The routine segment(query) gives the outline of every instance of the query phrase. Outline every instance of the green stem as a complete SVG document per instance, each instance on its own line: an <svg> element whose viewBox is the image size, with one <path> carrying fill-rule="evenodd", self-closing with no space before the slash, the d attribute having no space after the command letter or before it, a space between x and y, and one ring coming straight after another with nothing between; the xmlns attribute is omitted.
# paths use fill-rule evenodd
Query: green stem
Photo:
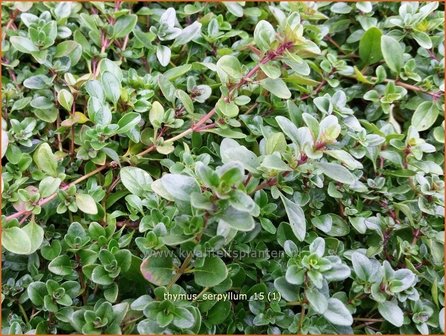
<svg viewBox="0 0 446 336"><path fill-rule="evenodd" d="M301 334L301 330L302 330L303 323L305 316L305 305L302 305L301 313L299 321L298 330L297 334Z"/></svg>
<svg viewBox="0 0 446 336"><path fill-rule="evenodd" d="M183 262L182 264L178 270L175 275L167 286L167 289L169 289L176 283L183 273L185 273L185 272L192 260L193 254L194 253L190 253Z"/></svg>
<svg viewBox="0 0 446 336"><path fill-rule="evenodd" d="M394 83L395 85L400 86L412 91L417 92L423 93L429 95L435 99L437 99L441 97L441 93L437 92L431 92L424 89L418 86L406 83L401 81L397 79L384 79L384 82L389 83ZM342 75L342 76L353 79L357 79L356 76L350 75ZM371 76L367 76L369 80L376 81L378 77Z"/></svg>
<svg viewBox="0 0 446 336"><path fill-rule="evenodd" d="M21 303L18 303L19 309L22 315L23 316L26 323L27 324L29 324L29 319L25 310Z"/></svg>
<svg viewBox="0 0 446 336"><path fill-rule="evenodd" d="M356 317L352 319L355 321L359 321L370 322L375 322L373 323L380 322L384 322L384 319L381 319L367 318Z"/></svg>
<svg viewBox="0 0 446 336"><path fill-rule="evenodd" d="M193 302L198 300L203 294L209 290L209 287L205 287L192 301Z"/></svg>

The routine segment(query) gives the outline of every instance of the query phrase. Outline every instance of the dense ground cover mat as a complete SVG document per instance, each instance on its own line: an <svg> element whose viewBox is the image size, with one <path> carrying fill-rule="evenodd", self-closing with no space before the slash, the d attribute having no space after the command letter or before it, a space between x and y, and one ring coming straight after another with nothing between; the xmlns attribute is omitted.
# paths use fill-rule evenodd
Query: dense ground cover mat
<svg viewBox="0 0 446 336"><path fill-rule="evenodd" d="M301 2L161 3L117 2L2 2L2 299L2 334L297 334L439 334L444 332L444 82L444 7L442 3Z"/></svg>

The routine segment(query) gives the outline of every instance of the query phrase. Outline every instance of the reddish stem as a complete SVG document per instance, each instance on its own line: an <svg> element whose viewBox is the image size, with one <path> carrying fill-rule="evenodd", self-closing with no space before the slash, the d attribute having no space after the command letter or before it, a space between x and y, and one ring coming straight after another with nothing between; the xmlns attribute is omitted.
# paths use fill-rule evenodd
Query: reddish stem
<svg viewBox="0 0 446 336"><path fill-rule="evenodd" d="M323 88L327 82L328 79L336 70L334 67L327 76L328 77L324 78L312 93L306 94L301 97L301 100L305 100L309 98L313 95L315 95L319 93Z"/></svg>
<svg viewBox="0 0 446 336"><path fill-rule="evenodd" d="M89 173L81 177L69 184L64 186L59 189L63 191L66 190L72 186L77 184L83 181L105 169L111 166L113 164L109 163L97 168ZM6 217L6 221L21 217L22 216L31 213L31 211L23 210L22 210ZM57 192L47 197L40 200L39 201L37 205L42 206L48 203L57 197Z"/></svg>
<svg viewBox="0 0 446 336"><path fill-rule="evenodd" d="M275 59L280 56L282 56L285 52L293 47L293 43L289 42L284 42L275 50L267 52L267 54L261 59L259 63L250 70L230 91L228 96L232 97L233 93L249 81L260 69L262 64L265 64ZM196 131L200 129L202 125L208 121L216 112L216 107L215 107L200 119L196 124L192 126L192 131Z"/></svg>

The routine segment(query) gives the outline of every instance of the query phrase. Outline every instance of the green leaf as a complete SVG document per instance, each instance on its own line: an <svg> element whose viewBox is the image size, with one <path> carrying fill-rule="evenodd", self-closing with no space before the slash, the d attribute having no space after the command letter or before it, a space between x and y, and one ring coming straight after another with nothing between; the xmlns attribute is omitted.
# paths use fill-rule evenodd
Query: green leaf
<svg viewBox="0 0 446 336"><path fill-rule="evenodd" d="M264 20L260 20L257 24L254 31L254 41L256 45L259 49L263 51L267 51L270 50L272 43L275 41L276 37L276 33L273 27L269 22Z"/></svg>
<svg viewBox="0 0 446 336"><path fill-rule="evenodd" d="M144 260L141 264L140 268L141 272L146 280L158 286L163 286L168 284L171 280L173 276L174 270L173 260L172 257L165 256L161 253L157 254L152 254Z"/></svg>
<svg viewBox="0 0 446 336"><path fill-rule="evenodd" d="M74 270L72 264L71 265L71 260L68 255L60 255L50 262L48 266L48 270L53 273L57 275L63 276L67 276L72 274Z"/></svg>
<svg viewBox="0 0 446 336"><path fill-rule="evenodd" d="M237 105L233 102L225 102L224 99L220 99L217 103L216 106L218 111L224 115L229 118L233 118L237 116L239 112L239 109Z"/></svg>
<svg viewBox="0 0 446 336"><path fill-rule="evenodd" d="M372 82L368 80L356 66L354 66L354 70L356 77L356 78L360 83L371 84L369 85L373 84Z"/></svg>
<svg viewBox="0 0 446 336"><path fill-rule="evenodd" d="M270 92L274 95L282 99L287 99L291 98L291 93L286 84L282 79L279 78L275 79L267 78L260 81L260 85L265 89Z"/></svg>
<svg viewBox="0 0 446 336"><path fill-rule="evenodd" d="M41 253L44 259L48 260L52 260L58 256L59 256L62 250L61 243L57 240L53 240L50 245L46 245L41 247L40 253Z"/></svg>
<svg viewBox="0 0 446 336"><path fill-rule="evenodd" d="M350 225L343 220L343 218L335 214L332 213L327 215L331 218L331 223L330 230L326 233L330 236L335 237L339 237L346 236L350 231Z"/></svg>
<svg viewBox="0 0 446 336"><path fill-rule="evenodd" d="M300 144L299 138L299 132L297 126L292 122L288 119L282 116L277 116L275 119L279 125L279 126L288 138L292 140L292 142L298 145Z"/></svg>
<svg viewBox="0 0 446 336"><path fill-rule="evenodd" d="M424 32L415 30L415 31L412 32L412 36L421 47L427 49L431 49L432 47L432 41L429 35Z"/></svg>
<svg viewBox="0 0 446 336"><path fill-rule="evenodd" d="M47 97L43 96L38 96L33 99L30 104L33 107L37 109L42 110L52 109L54 106L54 104L52 100Z"/></svg>
<svg viewBox="0 0 446 336"><path fill-rule="evenodd" d="M144 197L153 181L151 177L147 172L140 168L134 167L123 167L120 171L120 177L123 184L131 193L140 197Z"/></svg>
<svg viewBox="0 0 446 336"><path fill-rule="evenodd" d="M44 75L36 75L25 79L23 82L23 84L26 88L39 90L37 89L43 89L48 87L51 85L52 81L51 79ZM21 99L21 101L27 100L31 101L31 97L29 97ZM23 108L25 106L19 107L18 105L15 109L19 110Z"/></svg>
<svg viewBox="0 0 446 336"><path fill-rule="evenodd" d="M354 159L352 155L347 152L343 150L325 150L325 154L327 154L335 158L340 161L350 169L352 170L355 169L362 169L363 165L358 160Z"/></svg>
<svg viewBox="0 0 446 336"><path fill-rule="evenodd" d="M54 11L55 16L60 20L61 19L67 18L70 16L72 8L72 3L70 2L60 2L55 6Z"/></svg>
<svg viewBox="0 0 446 336"><path fill-rule="evenodd" d="M89 118L96 124L99 125L107 125L111 123L112 119L112 115L110 109L97 98L96 97L92 97L88 100L87 109Z"/></svg>
<svg viewBox="0 0 446 336"><path fill-rule="evenodd" d="M50 312L54 313L58 311L58 307L55 301L54 302L50 295L46 295L44 298L44 306L45 310L49 311Z"/></svg>
<svg viewBox="0 0 446 336"><path fill-rule="evenodd" d="M400 45L398 41L391 37L383 35L381 38L381 49L383 57L386 63L390 69L394 72L398 73L402 68L404 64L403 54L403 50Z"/></svg>
<svg viewBox="0 0 446 336"><path fill-rule="evenodd" d="M404 291L410 288L414 283L416 279L415 274L411 271L408 269L400 269L396 271L395 271L389 285L389 290L394 293L399 293Z"/></svg>
<svg viewBox="0 0 446 336"><path fill-rule="evenodd" d="M319 257L321 257L324 255L325 251L325 241L323 238L319 237L318 237L314 239L310 245L309 248L310 253L314 253L315 254Z"/></svg>
<svg viewBox="0 0 446 336"><path fill-rule="evenodd" d="M78 296L81 290L81 287L79 283L75 281L66 281L60 286L65 289L65 293L68 295L72 298L74 298Z"/></svg>
<svg viewBox="0 0 446 336"><path fill-rule="evenodd" d="M195 283L203 287L213 287L219 284L227 278L228 272L225 264L219 257L215 256L206 256L203 264L201 267L197 267L193 269Z"/></svg>
<svg viewBox="0 0 446 336"><path fill-rule="evenodd" d="M105 286L113 284L114 280L112 277L110 277L108 273L103 266L96 266L93 270L92 274L91 275L91 279L94 283Z"/></svg>
<svg viewBox="0 0 446 336"><path fill-rule="evenodd" d="M137 15L133 14L129 14L129 15L120 16L116 21L114 25L113 26L113 38L115 39L124 37L129 34L133 30L136 25L137 21Z"/></svg>
<svg viewBox="0 0 446 336"><path fill-rule="evenodd" d="M175 310L175 314L174 312L175 317L173 320L173 324L177 327L182 329L186 329L191 327L195 324L195 319L192 313L187 309L183 307L177 307Z"/></svg>
<svg viewBox="0 0 446 336"><path fill-rule="evenodd" d="M250 172L256 172L259 165L259 161L257 156L253 152L249 150L244 146L242 146L236 141L228 138L224 138L220 145L220 154L223 163L236 162L240 162L245 169Z"/></svg>
<svg viewBox="0 0 446 336"><path fill-rule="evenodd" d="M305 280L305 272L302 268L301 270L297 265L292 265L287 268L285 275L286 281L294 285L302 285Z"/></svg>
<svg viewBox="0 0 446 336"><path fill-rule="evenodd" d="M124 134L128 132L137 125L141 120L141 115L138 113L133 112L129 112L124 115L121 118L118 122L119 129L118 130L118 134Z"/></svg>
<svg viewBox="0 0 446 336"><path fill-rule="evenodd" d="M364 255L364 254L357 252L356 252L352 254L352 262L354 271L357 277L362 280L367 281L369 280L373 271L373 265L369 258Z"/></svg>
<svg viewBox="0 0 446 336"><path fill-rule="evenodd" d="M359 54L360 58L364 65L370 65L376 63L382 59L381 44L381 38L382 34L381 30L375 27L371 27L365 32L360 41L359 46Z"/></svg>
<svg viewBox="0 0 446 336"><path fill-rule="evenodd" d="M26 254L31 254L37 251L41 245L43 241L44 237L44 231L42 227L38 225L33 221L30 221L29 223L22 228L22 231L26 233L28 236L30 242L30 246L29 250Z"/></svg>
<svg viewBox="0 0 446 336"><path fill-rule="evenodd" d="M265 153L267 154L271 154L275 155L279 158L281 157L280 153L286 152L287 144L284 133L279 132L275 132L270 134L269 134L266 140Z"/></svg>
<svg viewBox="0 0 446 336"><path fill-rule="evenodd" d="M166 79L170 80L174 80L182 76L188 72L192 69L192 65L190 64L187 64L178 66L175 67L170 69L163 73L163 75Z"/></svg>
<svg viewBox="0 0 446 336"><path fill-rule="evenodd" d="M149 118L150 122L154 128L159 128L164 119L164 109L162 105L157 101L154 101L152 105L151 109L149 112Z"/></svg>
<svg viewBox="0 0 446 336"><path fill-rule="evenodd" d="M32 98L33 97L24 97L26 98L19 99L15 101L12 107L11 112L17 110L22 110L31 102ZM24 84L25 87L25 83L26 79L23 84ZM33 76L36 77L38 76ZM40 79L39 82L40 84ZM39 83L38 85L40 85Z"/></svg>
<svg viewBox="0 0 446 336"><path fill-rule="evenodd" d="M15 321L10 324L9 329L7 332L9 335L19 335L23 334L23 332L22 327L20 323L16 321Z"/></svg>
<svg viewBox="0 0 446 336"><path fill-rule="evenodd" d="M261 166L266 168L269 169L279 171L289 171L292 169L277 155L266 155L263 160Z"/></svg>
<svg viewBox="0 0 446 336"><path fill-rule="evenodd" d="M339 135L341 131L341 127L339 124L338 118L337 117L333 115L329 115L321 120L319 127L318 141L324 143L331 143L335 141ZM307 118L306 121L309 121L309 118Z"/></svg>
<svg viewBox="0 0 446 336"><path fill-rule="evenodd" d="M176 93L176 95L181 102L184 107L188 113L193 113L194 111L194 107L193 102L189 95L185 92L182 90L177 90Z"/></svg>
<svg viewBox="0 0 446 336"><path fill-rule="evenodd" d="M139 27L137 26L136 25L136 29L134 29L133 33L135 37L139 42L143 44L145 48L151 49L152 47L152 42L155 40L156 36L154 33L150 32L145 32L141 31Z"/></svg>
<svg viewBox="0 0 446 336"><path fill-rule="evenodd" d="M235 162L230 162L220 167L218 171L217 170L218 175L220 178L220 184L226 186L232 186L241 184L243 182L244 174L243 168L241 164Z"/></svg>
<svg viewBox="0 0 446 336"><path fill-rule="evenodd" d="M223 2L223 3L226 7L230 13L237 17L243 17L243 12L244 12L243 8L239 3L235 2Z"/></svg>
<svg viewBox="0 0 446 336"><path fill-rule="evenodd" d="M328 308L328 301L326 297L320 292L317 289L314 288L310 289L306 289L305 291L305 295L311 306L316 312L323 315Z"/></svg>
<svg viewBox="0 0 446 336"><path fill-rule="evenodd" d="M166 174L160 180L153 182L161 183L165 191L175 200L189 202L192 192L199 192L199 187L194 178L186 175L176 174ZM153 191L157 192L156 185Z"/></svg>
<svg viewBox="0 0 446 336"><path fill-rule="evenodd" d="M357 179L357 177L346 169L346 168L338 164L325 162L317 162L316 165L325 175L338 182L350 185L350 184L354 183Z"/></svg>
<svg viewBox="0 0 446 336"><path fill-rule="evenodd" d="M105 332L107 334L116 334L116 333L121 331L119 327L126 316L129 310L129 306L130 306L128 302L121 302L123 303L116 304L112 306L112 313L107 314L107 317L111 318L113 315L113 321L108 327ZM116 326L115 328L113 327Z"/></svg>
<svg viewBox="0 0 446 336"><path fill-rule="evenodd" d="M118 80L121 83L123 79L123 72L119 65L118 66L118 62L105 58L103 58L99 63L100 72L101 76L107 71L112 73Z"/></svg>
<svg viewBox="0 0 446 336"><path fill-rule="evenodd" d="M423 131L429 129L436 121L439 114L439 110L434 102L430 101L425 101L419 104L414 113L411 120L411 125L415 127L419 131Z"/></svg>
<svg viewBox="0 0 446 336"><path fill-rule="evenodd" d="M56 158L52 152L51 148L48 143L43 143L38 146L33 155L33 159L36 165L40 170L49 175L53 177L57 177L58 175Z"/></svg>
<svg viewBox="0 0 446 336"><path fill-rule="evenodd" d="M30 299L32 303L36 306L40 307L44 305L44 298L46 294L47 296L47 289L45 283L44 283L40 281L36 281L31 283L30 283L28 287L27 288L27 292Z"/></svg>
<svg viewBox="0 0 446 336"><path fill-rule="evenodd" d="M85 88L88 93L91 96L89 97L94 97L98 99L99 102L103 102L105 99L104 92L101 83L97 80L90 80L92 81L89 81L85 84Z"/></svg>
<svg viewBox="0 0 446 336"><path fill-rule="evenodd" d="M14 48L23 53L30 53L39 51L38 47L34 45L34 43L29 39L24 37L18 36L13 36L9 39Z"/></svg>
<svg viewBox="0 0 446 336"><path fill-rule="evenodd" d="M336 128L340 133L340 128L337 122L337 118L333 115L331 113L333 107L332 106L330 95L326 94L322 97L318 97L314 99L314 103L319 110L324 113L331 114L326 117L319 123L317 119L308 113L303 113L302 118L310 131L313 138L316 139L325 139L324 133L325 134L328 128L331 134ZM322 122L324 122L325 129L323 133L320 129Z"/></svg>
<svg viewBox="0 0 446 336"><path fill-rule="evenodd" d="M299 291L301 287L302 286L290 284L286 281L285 277L279 277L274 280L274 286L276 289L286 301L297 301L299 298Z"/></svg>
<svg viewBox="0 0 446 336"><path fill-rule="evenodd" d="M343 326L351 326L353 323L353 318L351 314L345 306L339 299L333 298L328 298L328 304L327 309L322 315L330 322L336 325Z"/></svg>
<svg viewBox="0 0 446 336"><path fill-rule="evenodd" d="M82 47L78 42L74 41L63 41L56 46L56 49L54 57L56 58L67 57L69 58L71 62L71 66L73 66L77 64L80 59L82 55Z"/></svg>
<svg viewBox="0 0 446 336"><path fill-rule="evenodd" d="M387 302L379 303L378 308L378 310L384 319L385 319L392 324L397 327L401 327L403 325L404 319L404 314L400 307L399 308L398 304L392 301L385 301Z"/></svg>
<svg viewBox="0 0 446 336"><path fill-rule="evenodd" d="M104 90L105 96L108 100L114 104L116 104L118 101L120 97L121 91L121 84L118 78L112 73L108 71L106 71L102 74L101 81L102 87Z"/></svg>
<svg viewBox="0 0 446 336"><path fill-rule="evenodd" d="M231 312L231 302L229 301L217 301L217 302L209 311L207 315L206 322L212 325L216 325L224 322L228 316Z"/></svg>
<svg viewBox="0 0 446 336"><path fill-rule="evenodd" d="M68 90L64 89L63 89L59 91L58 96L57 98L60 105L64 107L67 111L71 111L72 106L74 101L73 96Z"/></svg>
<svg viewBox="0 0 446 336"><path fill-rule="evenodd" d="M27 255L31 251L32 245L30 238L27 233L18 227L12 227L8 228L2 228L2 246L7 250L11 252L16 254Z"/></svg>
<svg viewBox="0 0 446 336"><path fill-rule="evenodd" d="M281 194L281 198L287 214L291 228L296 237L299 241L303 241L305 239L306 231L306 222L305 215L301 207L297 204L291 201L282 195Z"/></svg>
<svg viewBox="0 0 446 336"><path fill-rule="evenodd" d="M217 70L221 79L223 82L227 82L226 77L227 76L235 80L238 80L242 78L242 72L241 65L238 59L235 57L231 55L225 55L220 58L217 62Z"/></svg>
<svg viewBox="0 0 446 336"><path fill-rule="evenodd" d="M239 231L250 231L255 228L255 223L252 217L249 212L246 212L237 210L230 205L223 213L218 216L222 222L230 227Z"/></svg>
<svg viewBox="0 0 446 336"><path fill-rule="evenodd" d="M332 264L332 268L324 272L324 278L328 281L341 281L346 279L350 277L351 273L350 267L344 264L338 263L336 264Z"/></svg>
<svg viewBox="0 0 446 336"><path fill-rule="evenodd" d="M162 45L158 45L157 48L156 55L158 59L158 60L163 67L167 66L169 64L171 56L171 50L169 47Z"/></svg>
<svg viewBox="0 0 446 336"><path fill-rule="evenodd" d="M75 197L76 201L76 204L80 210L87 214L94 215L98 213L98 209L95 201L91 195L85 194L77 193Z"/></svg>
<svg viewBox="0 0 446 336"><path fill-rule="evenodd" d="M173 103L176 99L175 94L176 90L175 87L165 76L161 75L158 80L160 89L164 96L169 102Z"/></svg>
<svg viewBox="0 0 446 336"><path fill-rule="evenodd" d="M196 21L195 22L188 26L184 28L179 36L175 39L174 44L177 45L184 45L201 35L201 29L202 25L200 22Z"/></svg>
<svg viewBox="0 0 446 336"><path fill-rule="evenodd" d="M246 138L247 135L239 131L240 130L236 130L229 128L223 128L216 127L204 130L200 132L209 133L213 133L219 135L220 137L234 139L242 139Z"/></svg>

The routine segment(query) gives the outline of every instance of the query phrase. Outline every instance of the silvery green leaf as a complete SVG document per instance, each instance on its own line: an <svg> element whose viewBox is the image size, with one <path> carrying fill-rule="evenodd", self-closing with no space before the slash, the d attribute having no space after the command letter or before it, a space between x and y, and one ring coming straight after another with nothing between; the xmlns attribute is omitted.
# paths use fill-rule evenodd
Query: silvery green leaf
<svg viewBox="0 0 446 336"><path fill-rule="evenodd" d="M352 262L354 271L357 277L362 280L367 281L372 281L377 273L379 272L379 265L373 262L367 257L363 254L359 252L354 252L352 255Z"/></svg>
<svg viewBox="0 0 446 336"><path fill-rule="evenodd" d="M319 314L324 314L328 308L328 301L326 297L320 292L316 289L306 289L305 291L305 295L310 304L311 307Z"/></svg>
<svg viewBox="0 0 446 336"><path fill-rule="evenodd" d="M310 253L314 253L318 256L321 257L324 255L325 251L325 241L323 238L319 237L318 237L310 244L309 249Z"/></svg>
<svg viewBox="0 0 446 336"><path fill-rule="evenodd" d="M201 35L201 29L202 25L200 22L196 21L195 22L188 26L183 29L181 33L176 39L174 43L174 44L179 45L183 45L188 43L196 38Z"/></svg>
<svg viewBox="0 0 446 336"><path fill-rule="evenodd" d="M347 169L342 166L338 164L325 162L317 162L316 165L325 175L329 177L338 182L346 184L352 184L357 178L354 174L350 173Z"/></svg>
<svg viewBox="0 0 446 336"><path fill-rule="evenodd" d="M244 146L239 145L237 141L228 138L224 138L220 145L220 153L223 163L228 163L232 161L238 162L242 164L244 168L250 172L256 172L259 165L260 164L258 158L254 153L249 150Z"/></svg>
<svg viewBox="0 0 446 336"><path fill-rule="evenodd" d="M177 19L176 18L176 12L174 8L170 7L161 15L160 19L160 23L165 24L169 27L173 27L175 24Z"/></svg>
<svg viewBox="0 0 446 336"><path fill-rule="evenodd" d="M148 190L150 186L153 181L151 177L147 172L140 168L136 167L123 167L120 171L120 177L123 184L130 192L138 196L143 197Z"/></svg>
<svg viewBox="0 0 446 336"><path fill-rule="evenodd" d="M403 312L396 302L392 301L386 301L388 302L379 303L378 308L379 311L382 317L392 324L397 327L401 327L403 325L404 321L404 314Z"/></svg>
<svg viewBox="0 0 446 336"><path fill-rule="evenodd" d="M272 154L270 155L266 155L263 160L261 166L266 168L269 169L279 171L289 171L292 169L277 155Z"/></svg>
<svg viewBox="0 0 446 336"><path fill-rule="evenodd" d="M303 241L305 237L306 231L306 222L305 215L301 207L297 204L291 201L282 195L281 194L281 198L288 216L289 223L291 227L293 232L298 239L298 240Z"/></svg>
<svg viewBox="0 0 446 336"><path fill-rule="evenodd" d="M330 322L336 325L345 326L350 326L353 322L353 318L351 314L345 306L339 299L333 298L328 298L328 305L327 310L322 315Z"/></svg>
<svg viewBox="0 0 446 336"><path fill-rule="evenodd" d="M157 57L159 61L162 66L166 66L169 64L171 55L171 50L169 47L162 45L158 45L156 53Z"/></svg>

